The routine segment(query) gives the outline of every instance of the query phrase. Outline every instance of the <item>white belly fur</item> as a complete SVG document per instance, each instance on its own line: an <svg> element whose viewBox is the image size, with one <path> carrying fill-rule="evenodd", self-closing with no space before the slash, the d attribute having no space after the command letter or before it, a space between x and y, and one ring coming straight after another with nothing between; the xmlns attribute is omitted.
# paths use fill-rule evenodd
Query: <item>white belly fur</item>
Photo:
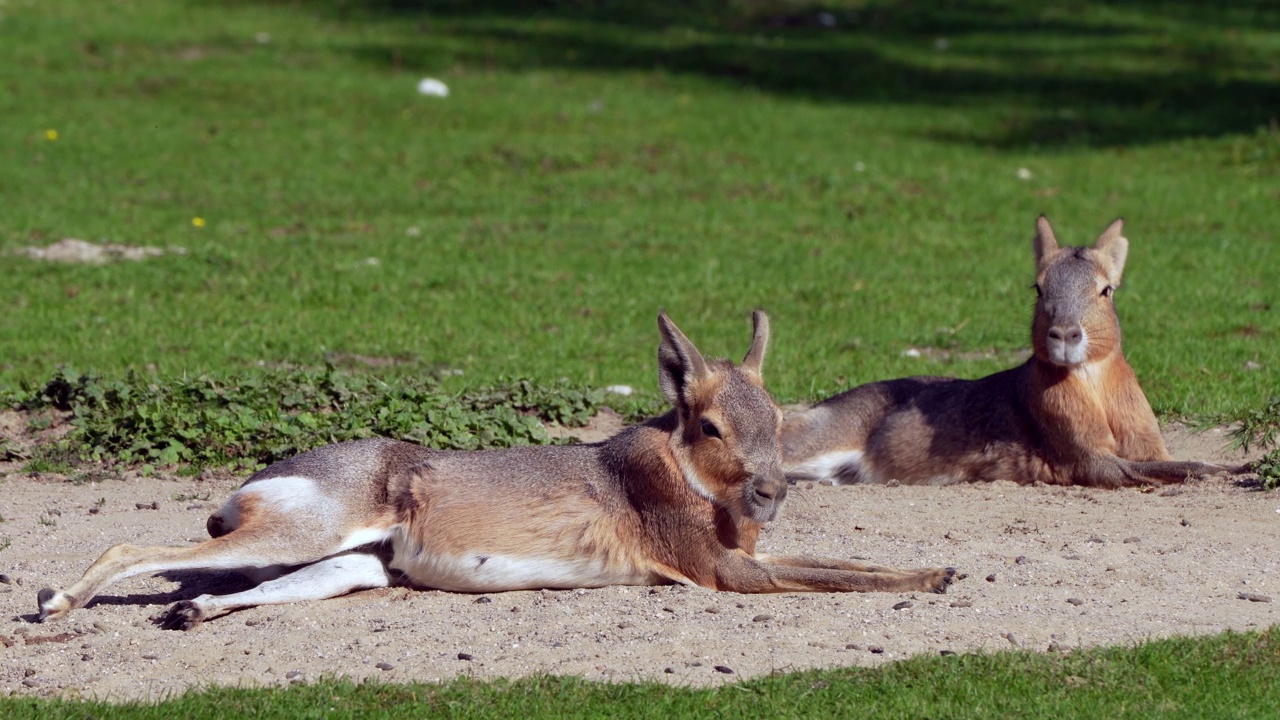
<svg viewBox="0 0 1280 720"><path fill-rule="evenodd" d="M494 592L527 589L601 587L609 585L646 585L655 582L650 574L633 569L611 569L595 558L568 559L490 554L478 551L464 551L457 554L446 554L435 551L426 551L405 539L403 531L396 531L392 537L393 558L390 566L406 575L413 584L443 590L463 592Z"/></svg>

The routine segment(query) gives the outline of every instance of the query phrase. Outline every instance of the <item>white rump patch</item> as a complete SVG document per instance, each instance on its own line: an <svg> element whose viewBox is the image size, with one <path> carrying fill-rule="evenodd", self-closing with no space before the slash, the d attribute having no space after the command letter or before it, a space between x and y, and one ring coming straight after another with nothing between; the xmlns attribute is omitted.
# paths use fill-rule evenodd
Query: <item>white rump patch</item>
<svg viewBox="0 0 1280 720"><path fill-rule="evenodd" d="M848 450L828 453L816 457L798 465L787 468L785 473L788 478L821 481L827 480L842 484L850 484L869 474L869 469L863 463L865 453L861 450Z"/></svg>
<svg viewBox="0 0 1280 720"><path fill-rule="evenodd" d="M253 495L264 505L275 511L290 512L301 510L305 508L314 510L317 502L323 502L327 499L318 491L315 481L309 478L300 476L286 476L271 478L253 482L236 491L235 496Z"/></svg>

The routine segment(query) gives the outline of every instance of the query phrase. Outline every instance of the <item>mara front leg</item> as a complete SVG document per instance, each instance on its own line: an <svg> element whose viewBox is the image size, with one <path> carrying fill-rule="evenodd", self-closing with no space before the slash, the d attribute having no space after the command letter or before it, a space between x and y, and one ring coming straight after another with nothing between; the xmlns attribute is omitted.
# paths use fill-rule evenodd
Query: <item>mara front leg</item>
<svg viewBox="0 0 1280 720"><path fill-rule="evenodd" d="M915 591L944 593L956 580L966 578L952 567L902 570L853 562L803 556L749 556L744 553L735 553L717 572L717 589L743 593L793 592L908 592Z"/></svg>

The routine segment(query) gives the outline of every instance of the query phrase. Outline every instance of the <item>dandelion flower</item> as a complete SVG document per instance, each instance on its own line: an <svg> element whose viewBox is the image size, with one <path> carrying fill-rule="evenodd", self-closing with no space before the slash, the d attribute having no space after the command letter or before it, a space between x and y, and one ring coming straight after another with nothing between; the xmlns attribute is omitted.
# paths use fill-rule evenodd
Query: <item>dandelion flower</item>
<svg viewBox="0 0 1280 720"><path fill-rule="evenodd" d="M204 218L198 216L192 218L192 225L197 228L203 228L206 223Z"/></svg>
<svg viewBox="0 0 1280 720"><path fill-rule="evenodd" d="M48 141L56 141L58 138L58 131L55 129L49 129L45 131L45 136Z"/></svg>

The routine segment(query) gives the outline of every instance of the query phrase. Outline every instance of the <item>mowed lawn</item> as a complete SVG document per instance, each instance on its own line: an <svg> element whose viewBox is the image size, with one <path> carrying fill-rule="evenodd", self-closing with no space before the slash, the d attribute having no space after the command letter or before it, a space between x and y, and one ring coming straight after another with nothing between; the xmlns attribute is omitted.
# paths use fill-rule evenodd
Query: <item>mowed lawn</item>
<svg viewBox="0 0 1280 720"><path fill-rule="evenodd" d="M939 3L480 3L190 0L10 1L0 8L0 266L0 384L39 381L61 362L108 372L212 373L337 361L386 375L460 369L463 385L509 375L654 390L655 314L664 307L705 352L739 357L749 342L748 310L768 309L776 330L766 375L780 401L812 399L859 382L920 372L977 376L1011 364L1028 342L1033 220L1045 211L1064 242L1089 243L1114 216L1125 216L1132 249L1119 305L1128 354L1159 413L1229 413L1260 405L1280 384L1280 242L1280 19L1267 3ZM98 267L57 265L7 253L64 238L181 249L184 253ZM421 97L414 88L427 75L448 84L449 98Z"/></svg>
<svg viewBox="0 0 1280 720"><path fill-rule="evenodd" d="M779 401L811 400L870 379L926 373L976 377L1015 363L1029 342L1034 218L1047 212L1063 242L1090 243L1114 216L1124 216L1132 250L1117 301L1132 365L1161 416L1232 417L1261 408L1280 388L1280 10L1269 2L884 0L433 2L418 0L1 0L0 21L0 398L43 383L62 363L99 371L108 384L132 371L157 380L318 371L325 363L386 380L438 376L459 391L526 376L542 402L549 388L627 384L655 396L656 312L664 308L706 353L740 357L750 342L749 310L768 309L775 325L765 376ZM1264 715L1276 706L1276 629L1071 653L918 658L884 667L783 675L705 690L544 678L509 683L355 687L333 680L276 691L217 689L143 707L6 698L0 708L16 717L489 715L864 715L868 717L1111 717ZM21 253L66 238L161 248L161 256L96 266L44 263ZM426 76L448 84L448 98L421 96L415 87Z"/></svg>

